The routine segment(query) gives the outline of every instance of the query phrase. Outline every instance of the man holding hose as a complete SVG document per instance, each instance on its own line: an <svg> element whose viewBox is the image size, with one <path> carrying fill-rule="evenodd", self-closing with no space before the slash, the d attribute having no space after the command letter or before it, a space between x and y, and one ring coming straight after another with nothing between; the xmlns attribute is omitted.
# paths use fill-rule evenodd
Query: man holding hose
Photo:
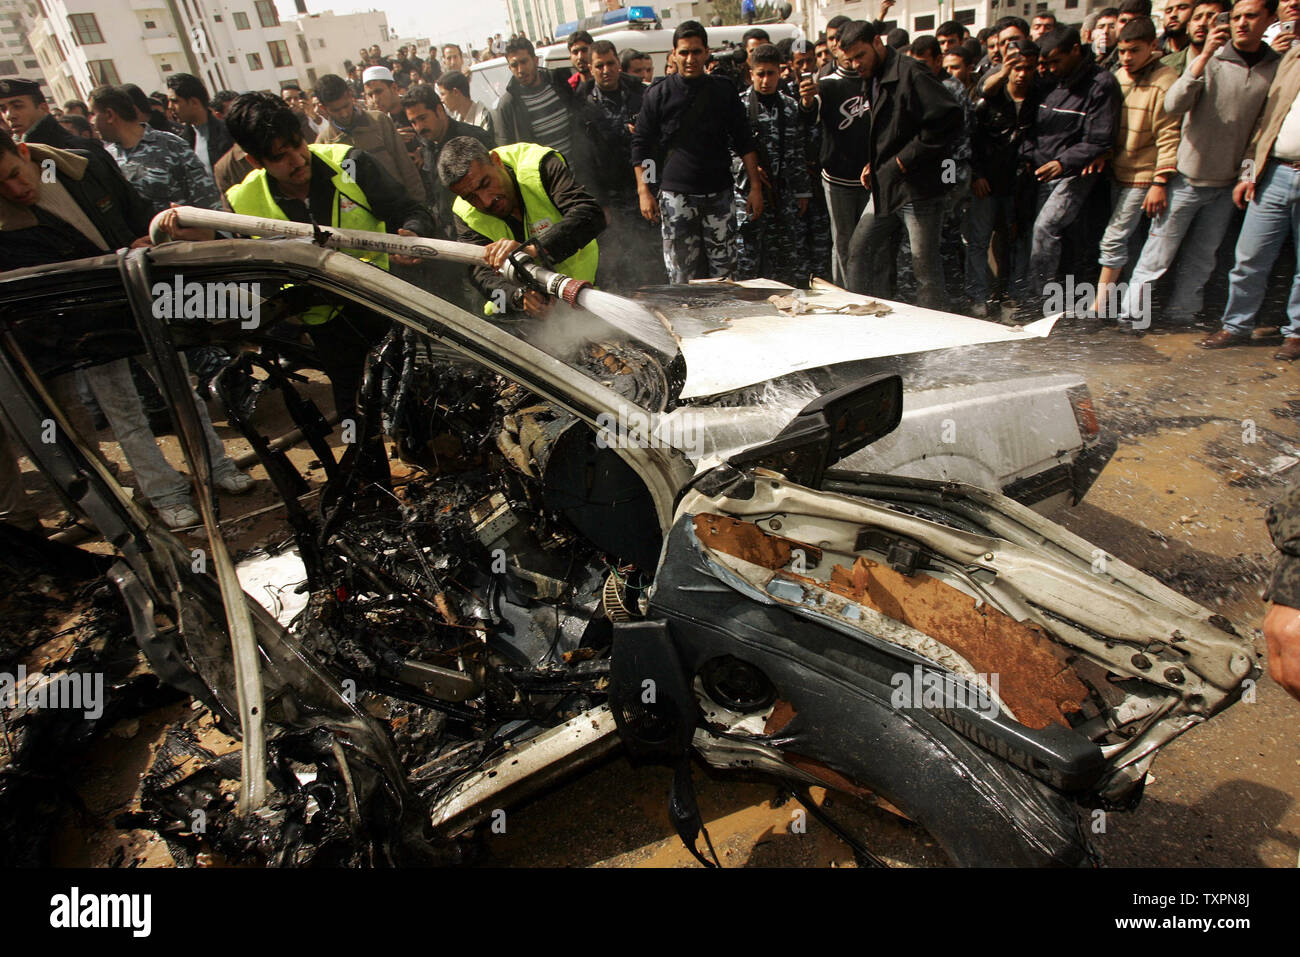
<svg viewBox="0 0 1300 957"><path fill-rule="evenodd" d="M227 205L238 214L339 228L430 237L437 235L432 215L369 155L346 144L308 144L302 136L298 117L280 97L254 92L237 97L226 115L226 124L237 145L246 152L254 171L226 192ZM367 353L387 332L387 322L372 313L335 304L305 304L299 318L308 328L323 370L330 378L337 411L342 419L352 415ZM389 264L417 265L419 258L358 251L354 255L387 271Z"/></svg>
<svg viewBox="0 0 1300 957"><path fill-rule="evenodd" d="M447 142L438 161L438 177L458 197L453 205L460 241L487 246L484 266L472 268L471 281L487 300L483 311L490 315L521 309L533 316L542 316L550 309L551 297L532 289L520 290L496 272L517 250L548 268L586 282L595 282L598 257L596 238L606 225L604 213L596 199L576 181L560 153L539 144L516 143L489 151L478 139L460 136Z"/></svg>

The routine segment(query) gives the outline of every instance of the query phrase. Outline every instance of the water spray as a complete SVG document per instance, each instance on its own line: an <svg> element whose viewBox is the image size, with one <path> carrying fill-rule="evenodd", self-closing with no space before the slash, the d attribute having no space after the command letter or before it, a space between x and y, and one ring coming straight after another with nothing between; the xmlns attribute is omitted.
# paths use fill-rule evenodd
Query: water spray
<svg viewBox="0 0 1300 957"><path fill-rule="evenodd" d="M159 220L169 212L176 214L180 227L206 228L252 237L276 237L306 239L326 248L400 255L478 266L485 265L486 247L474 244L330 227L185 206L173 208L154 217L149 230L150 240L159 244L170 239ZM669 356L677 353L677 342L657 317L639 304L594 288L590 283L555 272L516 251L500 271L504 277L518 286L556 297L575 307L594 314L626 334Z"/></svg>

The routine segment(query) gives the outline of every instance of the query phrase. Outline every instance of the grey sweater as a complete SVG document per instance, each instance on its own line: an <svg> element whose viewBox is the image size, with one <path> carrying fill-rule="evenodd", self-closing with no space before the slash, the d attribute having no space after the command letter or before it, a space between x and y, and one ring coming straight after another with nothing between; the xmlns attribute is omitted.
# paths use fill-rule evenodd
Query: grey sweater
<svg viewBox="0 0 1300 957"><path fill-rule="evenodd" d="M1186 69L1165 95L1164 108L1168 114L1185 113L1177 157L1178 172L1193 186L1225 187L1235 184L1256 121L1264 103L1280 57L1269 47L1260 61L1250 68L1235 47L1229 44L1212 57L1200 78L1191 77L1192 61L1188 61Z"/></svg>

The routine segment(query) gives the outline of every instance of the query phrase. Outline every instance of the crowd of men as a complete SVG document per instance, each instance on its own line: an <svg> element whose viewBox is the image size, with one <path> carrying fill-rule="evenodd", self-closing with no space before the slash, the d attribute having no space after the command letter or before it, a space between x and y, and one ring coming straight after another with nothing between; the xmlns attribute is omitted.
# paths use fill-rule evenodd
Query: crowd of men
<svg viewBox="0 0 1300 957"><path fill-rule="evenodd" d="M749 29L740 48L712 47L705 27L690 20L675 29L664 75L656 78L654 58L579 30L567 36L568 66L545 68L527 37L491 38L481 52L447 44L386 56L374 45L308 90L289 85L278 93L209 91L197 77L176 73L152 96L132 84L102 86L58 109L31 79L0 79L0 243L5 269L73 259L147 241L147 222L174 206L195 206L300 222L478 243L487 247L484 266L468 270L397 255L365 258L482 315L547 315L552 301L505 278L501 267L521 252L556 270L616 291L701 278L770 279L801 288L820 276L855 292L1023 322L1062 308L1089 314L1123 332L1215 321L1200 345L1215 350L1281 331L1280 359L1300 358L1300 271L1293 280L1286 318L1259 315L1272 268L1300 220L1300 46L1293 50L1298 0L1169 0L1157 26L1149 0L1123 0L1077 26L1007 15L973 37L955 20L915 39L885 23L894 0L883 0L875 22L834 17L814 43ZM95 427L113 429L149 501L173 528L198 520L183 481L158 453L148 411L126 362L75 378L77 392ZM384 334L373 316L303 302L300 317L342 412L352 408L365 354ZM1205 316L1205 287L1219 257L1232 263L1223 315ZM252 482L223 452L209 424L218 487L243 492ZM511 78L498 98L470 68L475 59L503 55ZM0 448L0 498L13 489L14 454ZM162 221L173 237L206 240L213 232L183 228L171 213ZM52 184L33 173L48 158L60 172Z"/></svg>

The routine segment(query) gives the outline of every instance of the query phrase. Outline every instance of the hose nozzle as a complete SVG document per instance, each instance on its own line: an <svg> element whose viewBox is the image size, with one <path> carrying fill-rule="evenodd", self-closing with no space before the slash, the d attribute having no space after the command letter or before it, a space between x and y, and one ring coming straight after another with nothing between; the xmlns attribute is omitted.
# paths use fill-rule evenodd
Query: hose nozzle
<svg viewBox="0 0 1300 957"><path fill-rule="evenodd" d="M507 279L525 288L532 289L542 294L560 298L570 305L576 305L577 299L582 290L591 286L590 282L573 278L550 270L537 264L526 254L516 251L507 258L507 265L502 271Z"/></svg>

